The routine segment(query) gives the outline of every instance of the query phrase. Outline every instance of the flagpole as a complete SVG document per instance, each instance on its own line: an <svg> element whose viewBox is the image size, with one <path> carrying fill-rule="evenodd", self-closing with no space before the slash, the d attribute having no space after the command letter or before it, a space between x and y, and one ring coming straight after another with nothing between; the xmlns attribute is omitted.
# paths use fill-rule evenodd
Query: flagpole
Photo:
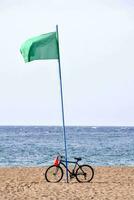
<svg viewBox="0 0 134 200"><path fill-rule="evenodd" d="M66 168L66 172L67 184L68 182L68 168L67 155L67 151L66 136L66 131L65 124L64 109L63 96L62 83L61 68L60 57L59 42L58 27L58 25L56 25L56 29L58 42L58 48L59 56L58 60L59 70L60 87L61 100L62 114L63 131L64 141L65 154Z"/></svg>

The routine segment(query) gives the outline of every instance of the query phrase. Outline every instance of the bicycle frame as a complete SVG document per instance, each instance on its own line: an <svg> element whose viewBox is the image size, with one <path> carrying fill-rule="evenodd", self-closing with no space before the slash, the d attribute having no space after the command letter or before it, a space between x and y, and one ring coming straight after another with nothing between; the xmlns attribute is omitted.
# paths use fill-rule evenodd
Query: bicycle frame
<svg viewBox="0 0 134 200"><path fill-rule="evenodd" d="M76 170L76 168L81 166L78 164L78 161L68 161L66 162L75 164L74 168L72 169L72 173L68 168L67 170L70 174L71 175L76 176L76 172L75 174ZM66 170L65 160L60 160L59 166L62 165L63 165Z"/></svg>

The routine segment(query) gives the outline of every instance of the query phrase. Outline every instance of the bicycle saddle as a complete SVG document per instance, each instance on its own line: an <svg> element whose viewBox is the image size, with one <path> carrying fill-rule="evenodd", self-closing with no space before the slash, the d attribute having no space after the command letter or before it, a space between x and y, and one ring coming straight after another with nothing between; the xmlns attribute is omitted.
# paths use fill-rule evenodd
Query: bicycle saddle
<svg viewBox="0 0 134 200"><path fill-rule="evenodd" d="M76 159L78 161L82 160L82 158L78 157L74 157L74 159Z"/></svg>

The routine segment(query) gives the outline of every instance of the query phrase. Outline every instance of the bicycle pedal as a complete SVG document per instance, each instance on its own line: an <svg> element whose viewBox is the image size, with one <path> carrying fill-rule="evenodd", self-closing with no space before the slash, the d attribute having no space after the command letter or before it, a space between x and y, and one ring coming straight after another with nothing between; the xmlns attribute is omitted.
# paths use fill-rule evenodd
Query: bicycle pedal
<svg viewBox="0 0 134 200"><path fill-rule="evenodd" d="M70 175L70 179L74 178L74 175Z"/></svg>

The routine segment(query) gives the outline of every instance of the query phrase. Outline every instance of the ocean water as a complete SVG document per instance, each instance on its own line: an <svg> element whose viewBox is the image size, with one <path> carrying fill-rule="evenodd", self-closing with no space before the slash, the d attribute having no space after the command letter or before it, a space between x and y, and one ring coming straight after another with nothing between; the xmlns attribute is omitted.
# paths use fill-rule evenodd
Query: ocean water
<svg viewBox="0 0 134 200"><path fill-rule="evenodd" d="M82 157L81 163L86 163L90 164L94 166L112 166L110 165L134 166L134 127L78 127L66 127L68 158L69 160L73 160L73 157ZM55 156L58 152L64 155L64 147L62 127L58 127L54 126L53 127L43 126L0 126L0 166L46 166L52 164Z"/></svg>

